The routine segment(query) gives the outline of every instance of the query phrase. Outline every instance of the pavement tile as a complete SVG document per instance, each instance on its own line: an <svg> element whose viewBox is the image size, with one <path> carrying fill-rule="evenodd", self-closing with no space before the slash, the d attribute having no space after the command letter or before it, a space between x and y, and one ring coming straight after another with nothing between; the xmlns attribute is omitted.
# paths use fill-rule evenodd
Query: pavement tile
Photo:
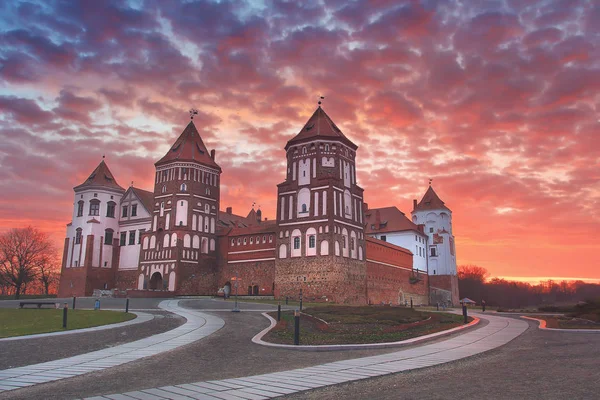
<svg viewBox="0 0 600 400"><path fill-rule="evenodd" d="M163 390L158 388L153 388L155 389L145 389L141 391L147 393L154 395L164 398L172 400L189 400L189 397L179 394Z"/></svg>
<svg viewBox="0 0 600 400"><path fill-rule="evenodd" d="M132 391L134 392L130 392L124 393L124 394L138 400L165 400L165 398L164 397L160 397L152 394L146 393L139 391Z"/></svg>
<svg viewBox="0 0 600 400"><path fill-rule="evenodd" d="M203 382L194 382L196 383L192 383L192 385L211 390L216 391L223 391L231 389L229 387L213 383Z"/></svg>
<svg viewBox="0 0 600 400"><path fill-rule="evenodd" d="M245 399L246 400L265 400L269 398L264 396L263 396L255 394L255 393L246 392L246 389L236 389L238 390L234 390L227 392L227 396L228 395L236 396L236 398L231 400ZM219 398L225 399L225 397L221 397Z"/></svg>

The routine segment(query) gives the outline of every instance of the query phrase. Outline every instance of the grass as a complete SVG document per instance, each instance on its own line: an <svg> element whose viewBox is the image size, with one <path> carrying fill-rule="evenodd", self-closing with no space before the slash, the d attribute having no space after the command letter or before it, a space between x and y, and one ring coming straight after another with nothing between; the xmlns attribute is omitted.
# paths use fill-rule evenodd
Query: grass
<svg viewBox="0 0 600 400"><path fill-rule="evenodd" d="M600 323L588 319L572 317L560 315L534 315L533 318L541 319L546 321L546 327L554 329L600 329Z"/></svg>
<svg viewBox="0 0 600 400"><path fill-rule="evenodd" d="M328 305L324 306L306 309L300 318L300 344L309 345L381 343L399 341L453 328L463 324L462 315L439 313L431 313L408 308L396 307L366 306L360 307ZM264 340L276 343L293 344L294 332L294 317L292 312L283 312L281 321L265 336ZM270 316L276 317L276 313L271 313Z"/></svg>
<svg viewBox="0 0 600 400"><path fill-rule="evenodd" d="M265 304L278 305L279 303L283 306L286 306L285 300L279 301L281 300L267 299L246 299L242 297L238 297L238 303L254 303ZM310 307L318 307L331 306L331 303L321 302L309 302L303 301L303 309ZM297 308L299 307L299 301L295 301L289 300L287 306L293 306ZM230 298L224 301L231 302L235 302L235 296L231 296Z"/></svg>
<svg viewBox="0 0 600 400"><path fill-rule="evenodd" d="M73 310L68 310L67 323L67 329L62 329L63 309L29 309L0 309L0 338L51 332L66 330L71 330L116 323L126 321L135 318L135 314L115 311Z"/></svg>

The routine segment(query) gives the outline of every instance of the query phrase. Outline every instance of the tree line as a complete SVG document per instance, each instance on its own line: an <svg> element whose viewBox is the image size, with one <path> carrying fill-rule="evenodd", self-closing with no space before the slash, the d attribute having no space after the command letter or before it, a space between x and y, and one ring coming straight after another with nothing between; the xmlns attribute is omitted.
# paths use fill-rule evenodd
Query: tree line
<svg viewBox="0 0 600 400"><path fill-rule="evenodd" d="M488 306L517 309L527 307L559 304L572 303L600 298L600 284L588 283L580 280L570 281L560 281L548 280L535 285L526 282L510 281L498 278L487 279L491 276L485 268L474 265L460 265L458 269L459 291L461 298L467 297L479 303L484 299Z"/></svg>
<svg viewBox="0 0 600 400"><path fill-rule="evenodd" d="M0 295L11 295L16 299L25 294L49 294L56 291L60 275L60 266L56 250L45 233L30 226L25 228L15 228L0 234Z"/></svg>

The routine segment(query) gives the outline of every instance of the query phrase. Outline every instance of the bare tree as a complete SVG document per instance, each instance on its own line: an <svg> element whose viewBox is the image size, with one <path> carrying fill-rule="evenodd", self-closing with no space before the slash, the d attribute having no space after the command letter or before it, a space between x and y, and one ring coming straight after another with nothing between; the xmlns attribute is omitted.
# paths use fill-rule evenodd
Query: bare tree
<svg viewBox="0 0 600 400"><path fill-rule="evenodd" d="M60 278L60 267L55 257L46 263L39 266L39 271L38 278L40 282L43 286L44 294L49 296L51 287L55 287L58 283Z"/></svg>
<svg viewBox="0 0 600 400"><path fill-rule="evenodd" d="M39 274L40 267L48 263L55 254L55 250L48 239L47 235L30 226L25 228L18 228L12 229L0 236L0 280L14 288L14 294L16 299L18 299L25 285L30 282L34 281Z"/></svg>

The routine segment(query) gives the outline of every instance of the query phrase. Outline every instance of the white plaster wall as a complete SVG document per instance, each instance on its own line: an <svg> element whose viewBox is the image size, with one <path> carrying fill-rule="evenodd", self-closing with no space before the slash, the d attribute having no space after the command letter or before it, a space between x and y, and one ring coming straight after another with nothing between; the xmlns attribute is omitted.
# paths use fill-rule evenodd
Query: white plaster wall
<svg viewBox="0 0 600 400"><path fill-rule="evenodd" d="M453 256L450 251L450 238L454 239L452 232L452 215L450 211L446 210L425 210L423 211L417 211L412 213L414 224L425 224L425 232L428 236L428 247L427 251L429 262L429 274L433 275L435 270L436 275L457 275L456 256L456 252ZM435 244L433 238L436 233L443 239L443 243ZM430 250L431 246L436 246L437 257L430 257ZM432 260L435 260L435 269L433 266ZM444 230L449 233L440 233Z"/></svg>
<svg viewBox="0 0 600 400"><path fill-rule="evenodd" d="M413 253L413 268L422 271L427 271L427 242L426 244L427 236L425 235L420 235L412 231L405 231L401 232L398 232L375 234L368 235L377 239L381 239L382 236L386 236L386 242L405 248ZM420 256L417 250L417 246L423 250ZM420 236L422 241L417 240Z"/></svg>
<svg viewBox="0 0 600 400"><path fill-rule="evenodd" d="M311 162L309 158L305 158L307 159L301 160L299 161L298 168L298 184L301 185L309 185L311 180L310 170Z"/></svg>
<svg viewBox="0 0 600 400"><path fill-rule="evenodd" d="M121 232L127 232L127 236L126 245L120 247L120 257L118 269L121 270L126 270L137 269L139 264L140 247L139 240L140 230L143 229L147 232L149 232L151 227L150 223L140 221L139 223L123 226L120 227L120 233L115 233L115 238L119 239ZM134 245L129 245L129 231L131 231L136 230L136 239Z"/></svg>

